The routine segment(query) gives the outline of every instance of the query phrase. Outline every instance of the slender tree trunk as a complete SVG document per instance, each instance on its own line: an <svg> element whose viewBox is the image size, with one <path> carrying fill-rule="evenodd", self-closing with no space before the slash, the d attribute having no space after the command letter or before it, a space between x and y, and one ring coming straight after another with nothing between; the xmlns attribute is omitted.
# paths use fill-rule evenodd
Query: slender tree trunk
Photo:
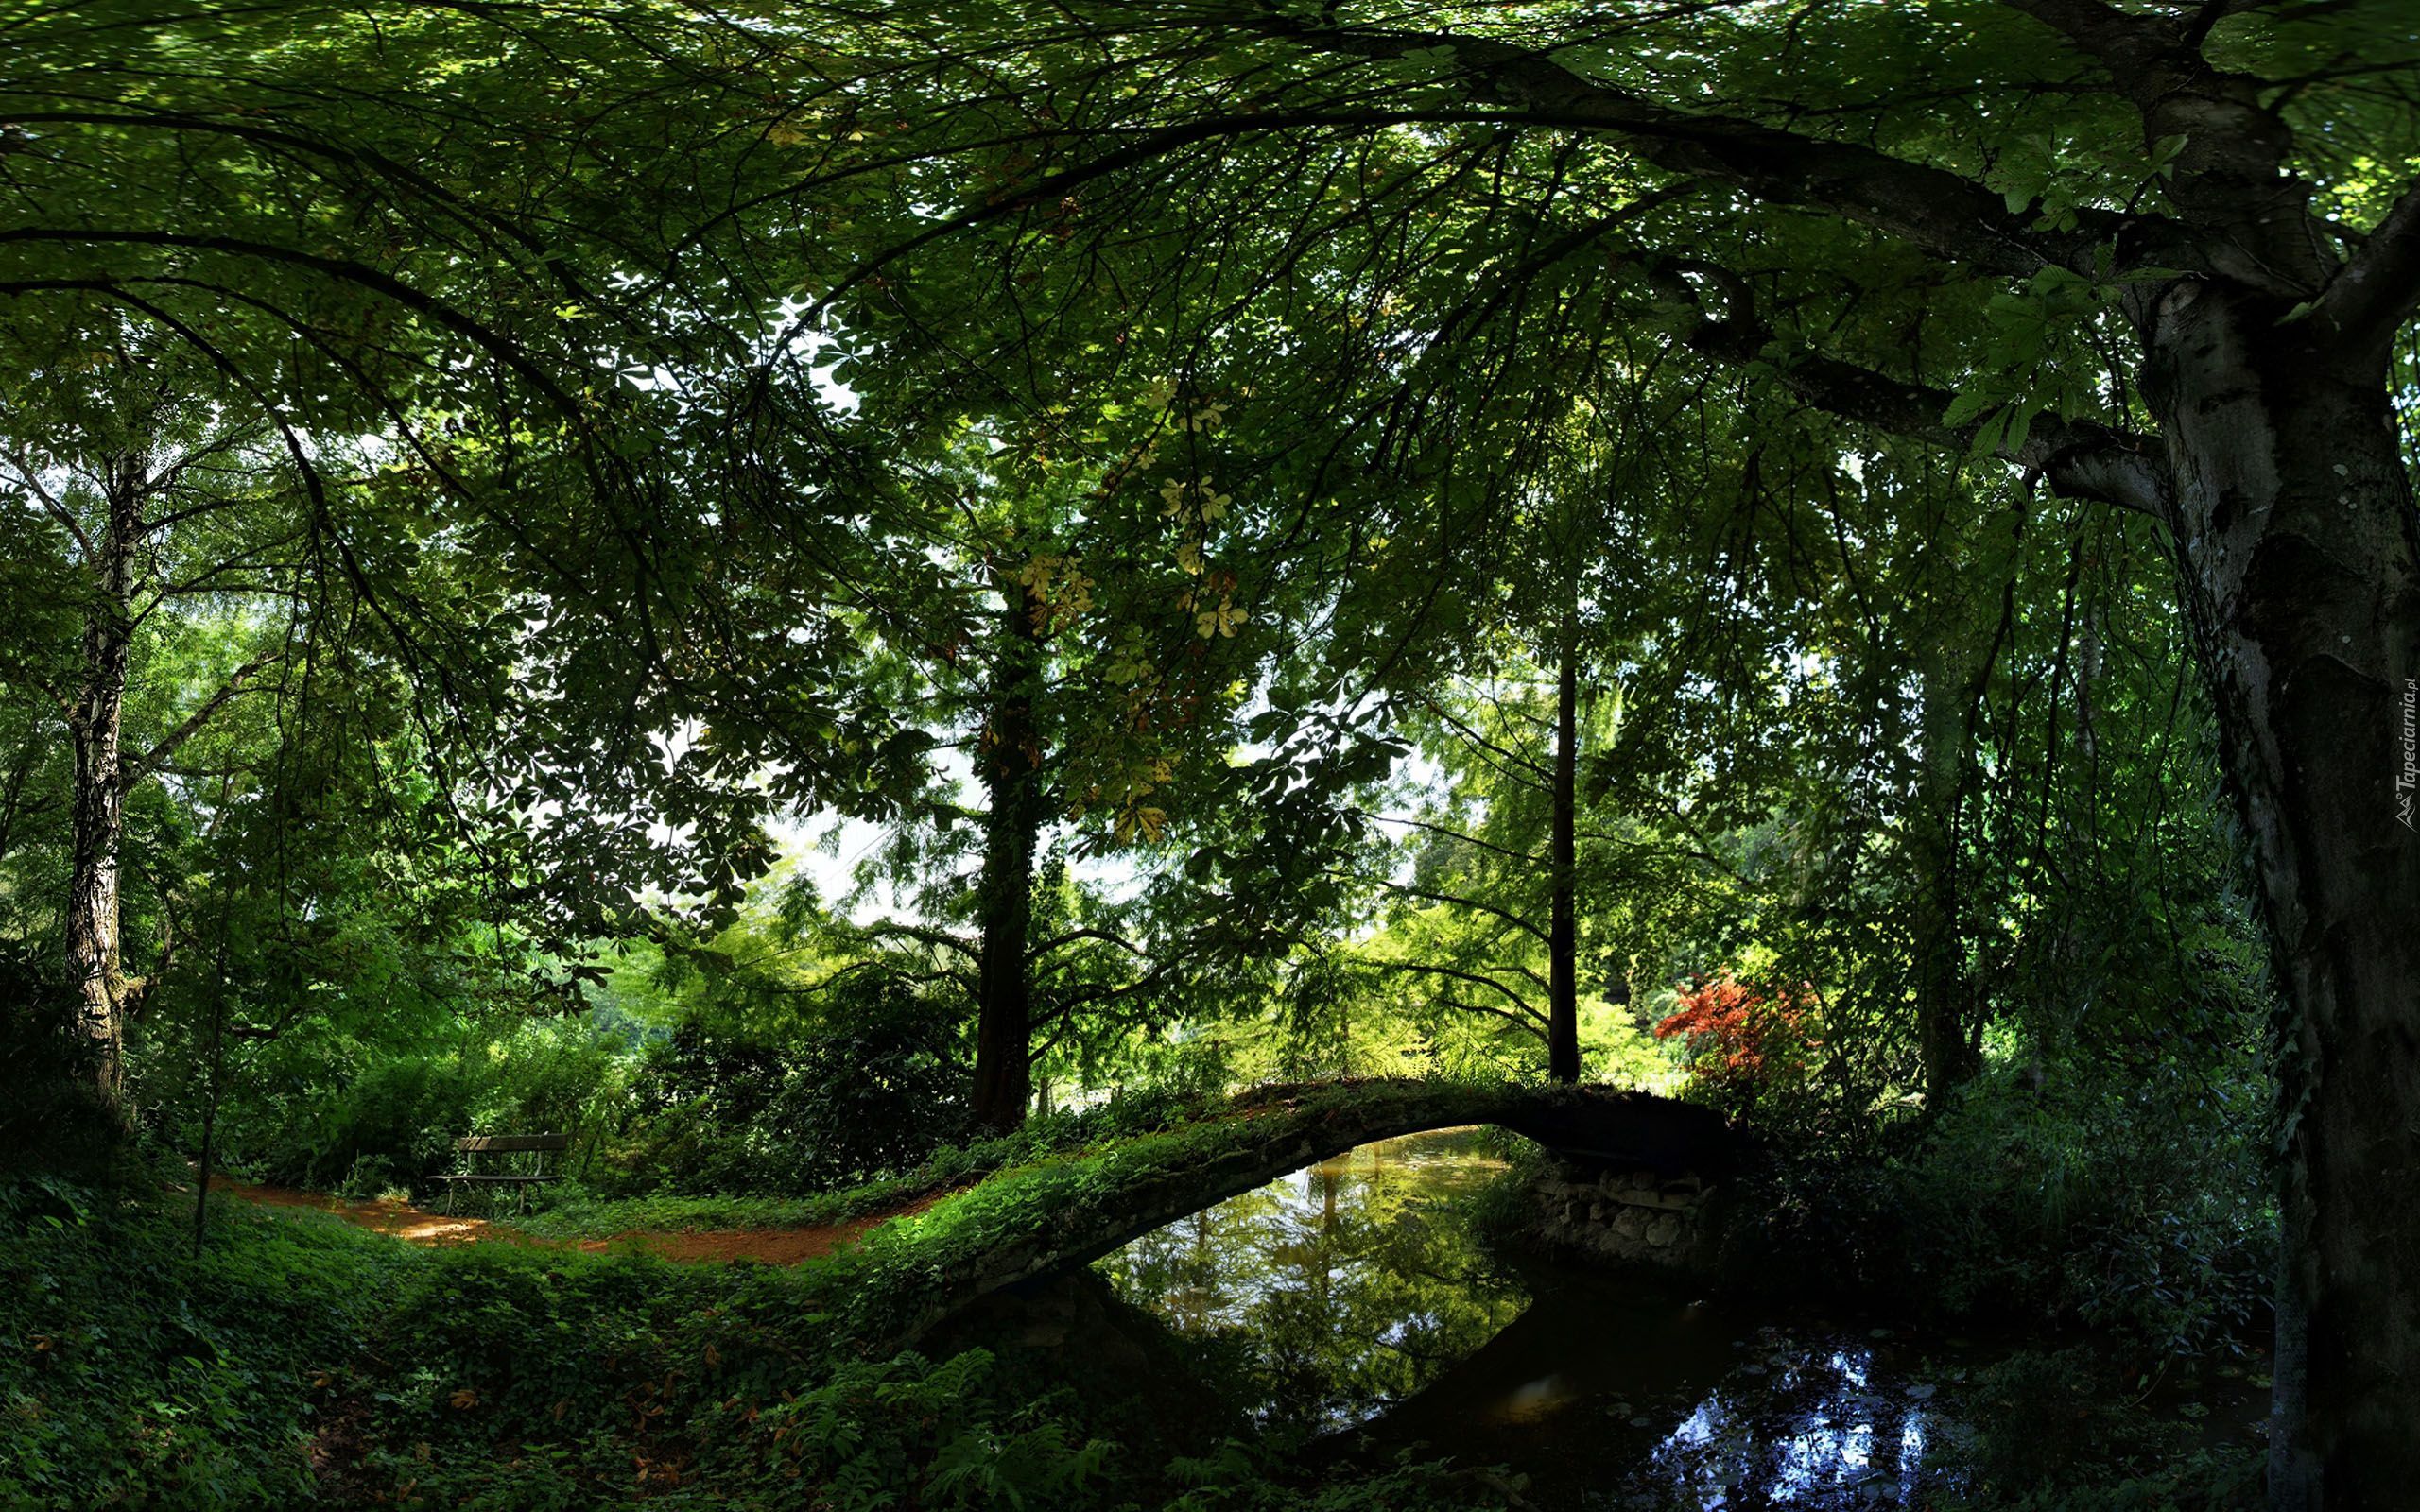
<svg viewBox="0 0 2420 1512"><path fill-rule="evenodd" d="M2280 1509L2408 1507L2420 1474L2420 840L2411 804L2420 772L2414 721L2420 680L2420 536L2385 384L2387 332L2351 357L2280 306L2188 279L2141 293L2132 313L2149 353L2143 390L2160 420L2174 476L2178 567L2223 733L2229 777L2241 803L2288 1005L2278 1038L2285 1148L2271 1496Z"/></svg>
<svg viewBox="0 0 2420 1512"><path fill-rule="evenodd" d="M1911 916L1919 1047L1927 1107L1937 1108L1949 1091L1979 1069L1970 1030L1970 991L1965 968L1958 861L1967 748L1967 679L1945 654L1925 675L1920 691L1921 753L1915 795L1915 842L1910 848L1918 886Z"/></svg>
<svg viewBox="0 0 2420 1512"><path fill-rule="evenodd" d="M72 996L75 1032L90 1055L103 1103L115 1107L122 1091L125 984L120 945L120 852L123 833L124 760L121 748L121 724L134 626L133 598L136 563L144 530L141 512L146 482L140 458L114 459L106 470L106 511L91 564L93 599L85 619L83 667L78 695L67 719L74 768L70 821L70 863L64 929L64 968Z"/></svg>
<svg viewBox="0 0 2420 1512"><path fill-rule="evenodd" d="M225 1005L224 935L225 920L222 917L219 970L214 987L207 1047L208 1063L203 1113L198 1155L192 1248L196 1256L201 1253L206 1239L207 1205L216 1154L215 1143L216 1116L221 1103L224 1062Z"/></svg>
<svg viewBox="0 0 2420 1512"><path fill-rule="evenodd" d="M1917 878L1910 920L1919 1050L1927 1105L1937 1108L1949 1091L1979 1071L1985 1013L1968 965L1961 843L1976 773L1977 724L1992 673L2014 621L2017 552L2022 531L2021 514L2003 579L1982 578L1979 520L1964 534L1946 538L1949 568L1961 580L1947 587L1947 618L1932 625L1919 662L1918 752L1910 851Z"/></svg>
<svg viewBox="0 0 2420 1512"><path fill-rule="evenodd" d="M1578 756L1577 678L1578 642L1576 613L1566 608L1559 629L1557 733L1553 779L1550 848L1551 897L1549 930L1549 979L1548 1067L1550 1080L1564 1084L1577 1083L1582 1073L1577 1026L1576 897L1576 772Z"/></svg>
<svg viewBox="0 0 2420 1512"><path fill-rule="evenodd" d="M1043 816L1042 747L1034 713L1035 684L1042 673L1041 641L1026 589L1012 580L1003 580L1004 614L992 698L992 715L977 760L989 804L979 897L980 943L977 966L977 1039L972 1109L978 1125L995 1131L1012 1130L1024 1122L1029 1098L1031 1015L1028 954L1034 856Z"/></svg>

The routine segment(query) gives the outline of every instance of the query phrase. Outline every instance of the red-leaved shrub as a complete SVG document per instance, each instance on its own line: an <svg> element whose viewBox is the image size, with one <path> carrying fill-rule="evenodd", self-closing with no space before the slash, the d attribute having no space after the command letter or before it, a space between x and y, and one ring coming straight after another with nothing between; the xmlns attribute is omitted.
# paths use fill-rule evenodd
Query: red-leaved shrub
<svg viewBox="0 0 2420 1512"><path fill-rule="evenodd" d="M1747 1112L1769 1091L1804 1082L1819 1042L1814 1037L1817 997L1810 984L1794 988L1739 981L1727 967L1711 977L1697 976L1680 994L1678 1009L1658 1022L1653 1033L1661 1040L1685 1035L1688 1047L1687 1075L1690 1089L1730 1113Z"/></svg>

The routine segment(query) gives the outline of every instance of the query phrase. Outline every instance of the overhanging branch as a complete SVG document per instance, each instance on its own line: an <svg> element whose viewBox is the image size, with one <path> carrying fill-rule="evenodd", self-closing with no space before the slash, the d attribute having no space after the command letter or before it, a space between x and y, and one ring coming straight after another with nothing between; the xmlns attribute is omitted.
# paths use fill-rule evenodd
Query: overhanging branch
<svg viewBox="0 0 2420 1512"><path fill-rule="evenodd" d="M905 937L929 946L955 952L969 958L977 958L980 954L976 945L944 930L917 925L895 919L883 919L858 928L858 933L871 941L891 937Z"/></svg>
<svg viewBox="0 0 2420 1512"><path fill-rule="evenodd" d="M1576 73L1544 51L1502 41L1456 34L1365 30L1307 25L1288 17L1261 17L1253 26L1315 49L1381 60L1445 51L1472 84L1546 124L1618 138L1641 160L1668 172L1729 186L1768 204L1818 207L1881 231L1969 271L2024 278L2052 264L2091 273L2096 249L2115 244L2124 232L2129 254L2179 269L2199 268L2185 230L2154 217L2080 207L2072 231L2043 231L2024 211L2012 212L1998 194L1962 176L1848 142L1814 137L1737 118L1684 112Z"/></svg>
<svg viewBox="0 0 2420 1512"><path fill-rule="evenodd" d="M282 650L263 655L234 669L225 683L200 704L188 716L154 745L143 757L124 767L119 779L120 789L131 789L154 772L210 721L228 702L249 690L251 679L268 667L283 661L285 653Z"/></svg>
<svg viewBox="0 0 2420 1512"><path fill-rule="evenodd" d="M2385 217L2336 276L2308 314L2340 342L2365 354L2383 357L2400 326L2420 309L2420 178L2409 182Z"/></svg>
<svg viewBox="0 0 2420 1512"><path fill-rule="evenodd" d="M1079 927L1065 932L1030 947L1026 954L1028 960L1035 960L1064 946L1087 939L1097 940L1119 947L1137 956L1147 956L1148 953L1123 936L1106 929L1095 927Z"/></svg>
<svg viewBox="0 0 2420 1512"><path fill-rule="evenodd" d="M1543 1025L1547 1022L1547 1016L1532 1007L1521 994L1498 981L1482 973L1420 962L1394 960L1379 960L1372 963L1385 969L1443 977L1488 988L1503 996L1513 1005L1513 1011L1526 1020ZM1482 1010L1500 1013L1504 1010Z"/></svg>
<svg viewBox="0 0 2420 1512"><path fill-rule="evenodd" d="M1648 264L1650 281L1665 298L1697 310L1701 318L1682 338L1692 351L1733 366L1772 361L1778 383L1810 405L1848 421L1951 451L1972 451L1980 422L1954 425L1945 421L1954 393L1816 352L1776 361L1767 355L1774 335L1756 313L1749 284L1733 271L1701 260ZM2034 414L2019 443L1997 446L1992 455L2050 483L2065 497L2109 504L2166 521L2169 514L2170 489L2166 462L2152 439L2046 411ZM1701 289L1685 274L1720 294L1726 309L1720 319L1706 312Z"/></svg>
<svg viewBox="0 0 2420 1512"><path fill-rule="evenodd" d="M1327 868L1326 874L1337 879L1375 885L1392 894L1441 904L1463 908L1493 917L1544 943L1548 941L1548 933L1512 912L1474 899L1425 889L1381 877L1374 877L1335 868Z"/></svg>

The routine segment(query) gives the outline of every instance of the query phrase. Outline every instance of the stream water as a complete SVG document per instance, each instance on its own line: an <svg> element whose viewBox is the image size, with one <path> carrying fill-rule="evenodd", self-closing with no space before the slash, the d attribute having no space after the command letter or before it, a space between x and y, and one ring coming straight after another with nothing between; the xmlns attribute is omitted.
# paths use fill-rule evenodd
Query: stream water
<svg viewBox="0 0 2420 1512"><path fill-rule="evenodd" d="M1153 1311L1177 1333L1211 1383L1253 1410L1264 1431L1314 1455L1381 1455L1418 1442L1472 1465L1500 1464L1526 1477L1530 1500L1547 1508L1836 1508L1915 1504L1921 1490L1948 1484L1962 1427L1949 1409L1969 1371L1993 1351L1852 1320L1770 1317L1712 1305L1678 1288L1565 1266L1493 1257L1473 1236L1465 1200L1503 1168L1478 1131L1441 1131L1365 1146L1161 1228L1098 1263L1126 1299Z"/></svg>

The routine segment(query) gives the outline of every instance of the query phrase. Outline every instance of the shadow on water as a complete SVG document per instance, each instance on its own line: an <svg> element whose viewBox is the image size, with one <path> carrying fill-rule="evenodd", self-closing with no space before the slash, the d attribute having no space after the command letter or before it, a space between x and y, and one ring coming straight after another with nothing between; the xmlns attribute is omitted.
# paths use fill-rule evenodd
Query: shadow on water
<svg viewBox="0 0 2420 1512"><path fill-rule="evenodd" d="M1366 1146L1170 1225L1098 1263L1122 1296L1163 1318L1210 1382L1310 1458L1384 1457L1416 1443L1473 1464L1504 1464L1525 1477L1539 1507L1828 1508L1906 1504L1943 1473L1927 1468L1927 1450L1962 1433L1933 1400L1991 1354L1928 1341L1921 1354L1891 1330L1768 1318L1704 1304L1672 1286L1491 1254L1471 1231L1465 1200L1503 1169L1478 1131L1440 1131Z"/></svg>

